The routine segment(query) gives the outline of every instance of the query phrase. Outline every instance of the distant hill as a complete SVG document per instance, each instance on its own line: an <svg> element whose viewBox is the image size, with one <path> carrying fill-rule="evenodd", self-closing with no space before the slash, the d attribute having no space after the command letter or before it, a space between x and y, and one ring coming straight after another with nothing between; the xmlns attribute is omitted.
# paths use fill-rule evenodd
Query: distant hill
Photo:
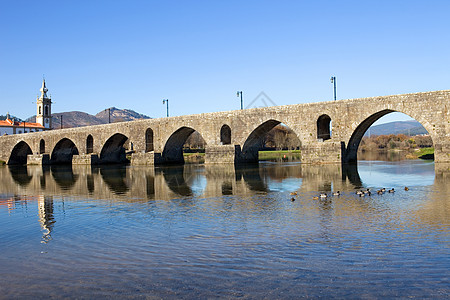
<svg viewBox="0 0 450 300"><path fill-rule="evenodd" d="M108 109L105 109L95 115L92 115L84 112L76 111L57 113L52 114L52 124L55 129L61 128L61 115L62 117L63 128L67 128L87 126L97 125L104 124L108 123ZM128 109L120 109L113 107L109 108L111 116L111 123L117 122L130 121L140 119L151 119L147 116ZM32 116L25 121L29 122L35 122L36 116Z"/></svg>
<svg viewBox="0 0 450 300"><path fill-rule="evenodd" d="M101 120L105 123L109 122L108 121L108 109L110 112L111 118L111 122L115 122L130 121L141 119L149 119L151 118L147 116L128 109L118 109L115 107L111 107L111 108L103 110L95 115L95 117Z"/></svg>
<svg viewBox="0 0 450 300"><path fill-rule="evenodd" d="M415 135L426 134L428 133L424 127L418 122L414 120L409 121L399 121L391 122L379 125L371 126L370 129L370 135L383 135L396 134ZM365 132L365 136L369 136L369 130Z"/></svg>

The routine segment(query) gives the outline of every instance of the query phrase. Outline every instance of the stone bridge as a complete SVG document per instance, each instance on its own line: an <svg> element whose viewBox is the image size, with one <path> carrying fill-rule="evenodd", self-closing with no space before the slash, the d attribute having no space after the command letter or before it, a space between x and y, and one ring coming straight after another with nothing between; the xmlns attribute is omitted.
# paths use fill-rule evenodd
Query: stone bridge
<svg viewBox="0 0 450 300"><path fill-rule="evenodd" d="M422 124L431 136L435 149L435 162L450 162L450 90L440 91L313 103L270 107L143 120L5 136L0 137L0 159L10 164L58 164L62 163L83 164L97 164L120 163L127 161L127 154L131 154L131 164L144 165L183 163L182 147L190 134L196 131L202 136L205 142L205 163L237 163L256 162L265 134L281 122L292 129L301 142L302 163L349 163L357 161L357 150L364 133L376 120L389 113L400 112L410 116Z"/></svg>

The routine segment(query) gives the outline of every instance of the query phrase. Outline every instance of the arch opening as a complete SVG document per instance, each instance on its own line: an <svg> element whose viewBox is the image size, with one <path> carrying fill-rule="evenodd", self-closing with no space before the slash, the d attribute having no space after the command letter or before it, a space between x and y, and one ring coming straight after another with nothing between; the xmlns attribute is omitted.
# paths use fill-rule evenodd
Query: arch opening
<svg viewBox="0 0 450 300"><path fill-rule="evenodd" d="M75 144L71 140L67 138L63 138L56 144L52 152L51 157L51 164L71 164L73 156L73 155L77 155L80 153L79 152Z"/></svg>
<svg viewBox="0 0 450 300"><path fill-rule="evenodd" d="M181 127L172 134L169 138L166 143L163 151L162 156L164 163L171 164L183 164L185 161L183 153L185 153L191 162L193 158L198 158L199 154L197 153L204 153L206 143L200 133L189 127ZM201 162L201 160L198 160L194 162Z"/></svg>
<svg viewBox="0 0 450 300"><path fill-rule="evenodd" d="M302 144L296 134L286 125L276 120L268 120L260 125L255 129L254 129L245 142L241 152L238 158L238 162L257 162L260 160L267 160L287 158L288 161L291 158L295 160L300 159L299 154L292 150L299 150ZM260 150L271 151L291 150L291 152L286 157L282 152L264 153L259 153Z"/></svg>
<svg viewBox="0 0 450 300"><path fill-rule="evenodd" d="M324 114L318 118L317 123L317 139L320 140L324 141L330 139L331 139L331 119L328 115Z"/></svg>
<svg viewBox="0 0 450 300"><path fill-rule="evenodd" d="M146 145L145 152L149 152L154 151L154 145L153 140L154 136L153 131L151 128L149 128L146 130L145 137L145 141Z"/></svg>
<svg viewBox="0 0 450 300"><path fill-rule="evenodd" d="M9 159L8 162L9 165L23 165L27 164L27 156L33 153L30 147L26 142L22 141L17 144L14 147L12 151Z"/></svg>
<svg viewBox="0 0 450 300"><path fill-rule="evenodd" d="M422 124L405 114L392 110L386 109L373 114L364 120L354 131L346 147L343 147L343 162L348 163L356 163L359 158L371 160L400 160L410 158L415 158L434 159L434 144L432 139L428 132ZM390 113L394 113L388 117L382 118ZM424 155L421 154L428 153Z"/></svg>
<svg viewBox="0 0 450 300"><path fill-rule="evenodd" d="M100 163L105 164L117 164L128 163L127 155L128 149L132 149L132 144L124 134L116 133L108 139L102 148L100 155Z"/></svg>
<svg viewBox="0 0 450 300"><path fill-rule="evenodd" d="M90 154L93 153L93 139L92 135L89 134L86 140L86 154Z"/></svg>
<svg viewBox="0 0 450 300"><path fill-rule="evenodd" d="M226 124L222 126L220 132L220 140L222 145L227 145L231 144L231 128Z"/></svg>
<svg viewBox="0 0 450 300"><path fill-rule="evenodd" d="M45 152L45 140L43 139L40 140L39 149L39 154L44 154Z"/></svg>

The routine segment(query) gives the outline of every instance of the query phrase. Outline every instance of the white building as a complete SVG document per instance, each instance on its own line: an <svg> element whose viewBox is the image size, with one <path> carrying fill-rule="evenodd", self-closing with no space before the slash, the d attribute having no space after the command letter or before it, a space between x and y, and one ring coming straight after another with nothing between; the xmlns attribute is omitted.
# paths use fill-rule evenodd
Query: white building
<svg viewBox="0 0 450 300"><path fill-rule="evenodd" d="M6 120L0 120L0 135L5 135L18 134L32 132L36 132L46 130L46 128L40 124L38 123L20 122L9 119L9 113Z"/></svg>
<svg viewBox="0 0 450 300"><path fill-rule="evenodd" d="M48 89L46 87L45 80L43 80L42 86L40 90L41 94L37 99L37 108L36 123L22 122L15 121L10 119L9 113L8 112L6 120L0 120L0 135L7 135L41 131L48 130L52 128L51 103L51 98L47 94Z"/></svg>

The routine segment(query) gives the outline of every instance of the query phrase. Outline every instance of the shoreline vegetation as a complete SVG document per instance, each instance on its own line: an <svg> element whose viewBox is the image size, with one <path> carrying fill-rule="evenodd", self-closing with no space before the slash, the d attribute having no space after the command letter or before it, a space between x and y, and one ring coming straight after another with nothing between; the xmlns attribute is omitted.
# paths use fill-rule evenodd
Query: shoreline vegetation
<svg viewBox="0 0 450 300"><path fill-rule="evenodd" d="M360 144L358 152L379 153L401 152L405 154L405 159L415 159L419 158L424 159L434 159L434 151L432 139L429 135L425 135L409 136L402 134L395 135L391 134L392 135L381 135L369 137L363 137Z"/></svg>

